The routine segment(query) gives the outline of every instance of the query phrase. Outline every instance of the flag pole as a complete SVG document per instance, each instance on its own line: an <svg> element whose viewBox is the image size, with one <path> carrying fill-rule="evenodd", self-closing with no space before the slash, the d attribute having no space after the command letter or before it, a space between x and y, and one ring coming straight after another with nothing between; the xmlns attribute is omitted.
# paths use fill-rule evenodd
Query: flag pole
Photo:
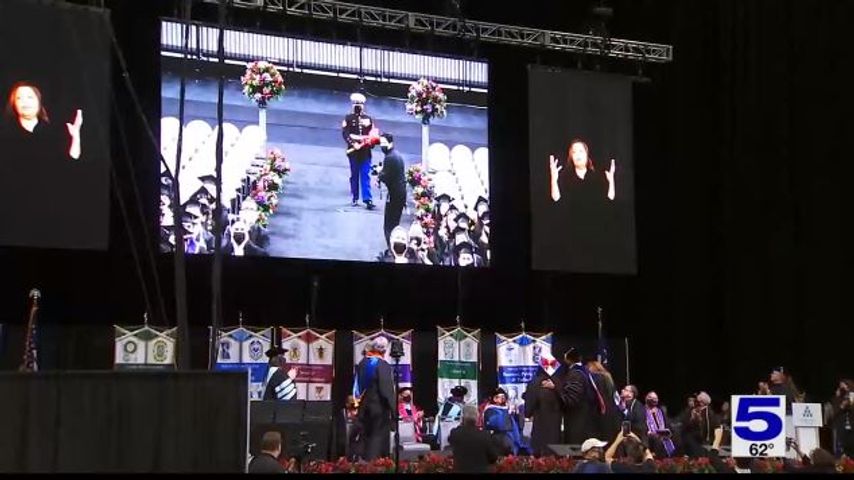
<svg viewBox="0 0 854 480"><path fill-rule="evenodd" d="M602 363L602 358L603 332L602 312L603 310L601 306L597 306L597 360Z"/></svg>

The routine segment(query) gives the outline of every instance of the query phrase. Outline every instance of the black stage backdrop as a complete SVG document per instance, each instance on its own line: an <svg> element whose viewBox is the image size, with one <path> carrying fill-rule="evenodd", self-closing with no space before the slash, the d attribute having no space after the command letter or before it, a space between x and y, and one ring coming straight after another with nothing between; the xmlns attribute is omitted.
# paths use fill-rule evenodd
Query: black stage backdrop
<svg viewBox="0 0 854 480"><path fill-rule="evenodd" d="M638 255L638 276L567 275L530 273L526 69L529 62L596 69L593 59L482 44L477 52L491 59L490 124L495 269L462 272L462 316L464 325L516 331L523 316L530 331L552 329L566 336L595 336L596 305L604 308L608 337L630 336L632 377L642 390L656 389L667 404L676 405L683 394L702 388L716 395L750 391L772 365L783 363L795 374L801 386L818 401L832 394L838 374L851 375L850 346L854 333L848 274L852 263L848 185L851 170L846 140L852 131L850 75L852 63L845 34L854 4L844 0L704 0L612 0L616 15L610 30L614 36L675 44L674 64L644 67L652 82L635 85L634 121ZM380 313L386 316L386 327L434 331L436 324L452 324L457 310L457 274L452 270L263 259L225 259L224 289L225 323L236 323L237 312L243 310L247 323L300 325L309 305L311 276L321 280L315 327L346 329L377 324ZM128 235L118 208L114 207L110 253L2 250L1 323L23 323L27 290L37 285L44 292L43 322L66 326L138 323L145 308L130 245L143 239L137 224ZM153 126L159 117L158 14L177 16L176 8L166 2L108 2L134 80ZM588 2L531 1L525 9L492 9L471 1L463 13L486 20L574 31L584 29ZM157 165L149 160L156 152L144 135L123 89L119 89L121 119L129 131L138 184L143 187L151 232L156 219ZM211 258L188 259L190 316L194 326L193 367L205 369ZM306 22L290 17L235 10L229 20L240 25L355 40L355 27ZM361 40L471 54L475 47L446 40L365 29ZM81 368L101 365L106 346L82 339L71 348L82 353ZM171 315L171 257L158 257L160 277ZM131 184L120 152L113 161L125 188ZM395 3L395 9L433 8L410 0ZM215 20L215 12L197 4L198 19ZM45 359L43 368L63 368L66 364ZM10 330L7 341L17 344L23 339ZM612 62L602 61L602 71L615 71ZM620 70L635 73L636 66L623 64ZM5 368L15 368L20 360L12 357ZM152 320L163 321L155 304Z"/></svg>
<svg viewBox="0 0 854 480"><path fill-rule="evenodd" d="M132 373L94 372L49 372L33 374L0 374L0 416L4 433L0 438L0 471L8 473L106 473L154 472L244 473L246 458L248 393L245 374L196 372L136 372Z"/></svg>

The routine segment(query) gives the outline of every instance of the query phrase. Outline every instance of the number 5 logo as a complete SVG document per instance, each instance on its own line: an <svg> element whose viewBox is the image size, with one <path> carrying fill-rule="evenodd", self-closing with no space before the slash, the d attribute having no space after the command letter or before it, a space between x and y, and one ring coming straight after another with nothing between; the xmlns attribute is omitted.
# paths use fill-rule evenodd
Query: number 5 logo
<svg viewBox="0 0 854 480"><path fill-rule="evenodd" d="M732 430L742 439L754 442L763 442L776 439L784 429L783 421L778 414L766 409L779 409L782 398L773 396L763 397L742 397L739 402L734 423L739 424L749 424L756 421L764 423L764 429L754 430L750 425L736 426Z"/></svg>

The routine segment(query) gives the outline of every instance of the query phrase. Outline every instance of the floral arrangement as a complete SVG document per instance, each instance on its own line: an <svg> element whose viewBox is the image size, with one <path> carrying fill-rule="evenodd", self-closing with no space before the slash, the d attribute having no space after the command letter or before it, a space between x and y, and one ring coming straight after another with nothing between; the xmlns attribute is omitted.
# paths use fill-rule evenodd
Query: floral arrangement
<svg viewBox="0 0 854 480"><path fill-rule="evenodd" d="M576 463L571 458L550 456L537 458L524 456L520 457L508 456L500 459L495 466L495 473L571 473Z"/></svg>
<svg viewBox="0 0 854 480"><path fill-rule="evenodd" d="M416 207L415 217L418 219L425 234L425 239L428 247L434 246L433 239L436 226L434 216L434 201L435 193L430 176L422 169L421 165L412 165L406 172L406 177L407 183L413 188L413 197Z"/></svg>
<svg viewBox="0 0 854 480"><path fill-rule="evenodd" d="M279 201L279 196L282 191L285 177L290 174L292 168L282 152L277 149L270 149L267 154L266 161L253 185L250 197L257 204L259 213L257 224L263 227L267 227L271 215L276 212Z"/></svg>
<svg viewBox="0 0 854 480"><path fill-rule="evenodd" d="M530 473L549 474L571 473L576 465L576 460L566 457L547 456L538 458L523 456L507 456L499 459L494 468L495 473ZM317 473L321 474L340 473L383 474L394 473L394 461L389 458L380 458L370 462L351 462L343 458L333 462L314 460L303 466L303 473ZM708 458L690 459L686 457L655 460L657 473L674 474L694 474L716 473ZM440 474L452 472L454 464L453 457L429 454L417 460L400 462L400 473L411 474ZM784 464L781 459L755 459L751 467L754 473L784 473ZM841 473L854 473L854 460L844 457L837 464L837 471ZM283 460L282 464L291 472L296 472L293 460Z"/></svg>
<svg viewBox="0 0 854 480"><path fill-rule="evenodd" d="M260 107L265 107L269 101L277 99L283 93L285 89L283 77L272 63L265 61L255 61L247 63L245 74L241 77L241 81L243 88L243 94L248 98L256 103Z"/></svg>
<svg viewBox="0 0 854 480"><path fill-rule="evenodd" d="M447 98L441 87L433 81L422 78L410 85L408 92L406 107L406 113L420 119L423 124L429 124L433 118L444 118L447 113Z"/></svg>
<svg viewBox="0 0 854 480"><path fill-rule="evenodd" d="M842 473L850 474L854 473L854 459L850 458L844 455L837 463L837 472Z"/></svg>
<svg viewBox="0 0 854 480"><path fill-rule="evenodd" d="M337 462L312 461L303 467L303 473L317 473L321 474L342 473L373 474L385 474L394 473L395 465L392 459L385 457L376 459L370 462L351 462L342 457Z"/></svg>

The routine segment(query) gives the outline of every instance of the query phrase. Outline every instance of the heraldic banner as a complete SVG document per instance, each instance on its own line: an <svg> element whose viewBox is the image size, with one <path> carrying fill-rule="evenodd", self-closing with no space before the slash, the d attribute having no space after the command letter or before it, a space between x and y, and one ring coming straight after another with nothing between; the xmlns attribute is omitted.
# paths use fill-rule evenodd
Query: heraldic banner
<svg viewBox="0 0 854 480"><path fill-rule="evenodd" d="M289 351L284 354L288 368L296 367L298 371L296 380L297 392L297 399L311 401L331 401L332 386L334 375L334 363L335 331L306 328L281 328L281 346Z"/></svg>
<svg viewBox="0 0 854 480"><path fill-rule="evenodd" d="M217 350L216 362L214 366L214 371L249 371L249 400L262 400L264 391L264 385L268 369L268 359L265 353L271 346L273 337L273 327L250 327L240 326L218 329L216 342Z"/></svg>
<svg viewBox="0 0 854 480"><path fill-rule="evenodd" d="M374 339L380 336L385 336L390 343L394 339L398 339L402 342L404 350L404 355L400 360L398 375L399 383L399 387L412 387L412 330L408 330L403 332L398 332L381 329L373 332L366 333L353 331L353 337L354 345L353 349L354 357L354 368L363 359L365 350ZM385 360L389 362L393 368L395 365L394 360L390 358L388 352L386 352Z"/></svg>
<svg viewBox="0 0 854 480"><path fill-rule="evenodd" d="M527 385L537 373L540 357L544 353L551 354L553 333L540 334L523 332L515 334L496 334L497 350L498 385L507 392L508 404L512 410L518 410L523 403L522 397Z"/></svg>
<svg viewBox="0 0 854 480"><path fill-rule="evenodd" d="M480 364L480 330L467 329L460 327L453 327L449 328L437 327L438 333L438 382L437 389L439 406L450 396L450 390L459 384L467 388L466 404L477 405L478 393L478 376Z"/></svg>
<svg viewBox="0 0 854 480"><path fill-rule="evenodd" d="M115 334L114 368L118 370L135 369L158 370L173 370L176 366L175 348L176 344L176 328L161 328L145 325L132 327L114 326Z"/></svg>

